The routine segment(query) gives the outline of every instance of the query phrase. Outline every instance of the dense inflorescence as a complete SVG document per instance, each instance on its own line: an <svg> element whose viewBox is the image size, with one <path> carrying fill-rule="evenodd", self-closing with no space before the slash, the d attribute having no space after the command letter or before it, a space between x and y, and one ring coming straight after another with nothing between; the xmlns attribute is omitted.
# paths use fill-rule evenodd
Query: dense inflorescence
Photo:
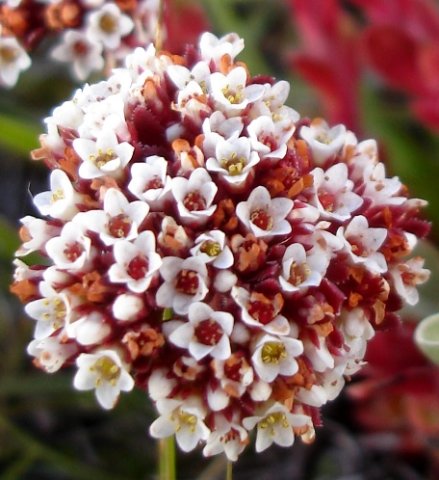
<svg viewBox="0 0 439 480"><path fill-rule="evenodd" d="M413 305L419 298L415 287L429 277L421 258L409 257L418 239L428 234L428 224L416 217L426 202L410 198L398 178L387 178L374 140L360 141L342 125L329 127L325 121L301 119L296 111L285 105L290 84L267 77L251 77L245 64L235 60L244 43L235 33L219 39L208 33L182 57L156 51L153 45L135 50L107 81L85 86L46 119L48 133L41 137L41 148L32 153L51 169L50 190L34 196L34 203L45 219L27 216L22 219L20 258L37 251L47 261L30 267L17 258L13 290L26 305L25 310L36 322L35 337L27 348L37 366L50 373L70 364L77 367L73 385L80 390L94 390L101 406L112 409L121 391L129 391L135 386L147 390L160 415L150 427L151 436L159 438L175 434L180 447L187 452L203 442L205 456L223 452L235 461L256 429L256 449L260 452L273 443L289 447L297 436L311 442L321 406L337 397L346 379L361 368L368 340L377 328L394 323L403 301Z"/></svg>
<svg viewBox="0 0 439 480"><path fill-rule="evenodd" d="M20 72L30 67L31 59L27 53L33 51L44 39L53 38L56 44L52 49L50 55L54 60L69 64L75 78L82 81L93 73L118 64L132 48L150 42L156 32L159 4L159 0L116 0L109 2L102 0L0 0L0 86L11 87L16 83Z"/></svg>

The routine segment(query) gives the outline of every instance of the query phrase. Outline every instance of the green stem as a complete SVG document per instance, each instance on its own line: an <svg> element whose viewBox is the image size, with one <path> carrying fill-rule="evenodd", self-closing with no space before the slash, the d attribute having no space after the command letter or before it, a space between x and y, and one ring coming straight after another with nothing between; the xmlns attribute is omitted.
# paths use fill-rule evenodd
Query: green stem
<svg viewBox="0 0 439 480"><path fill-rule="evenodd" d="M169 437L164 439L159 440L159 480L176 480L176 463L175 444L175 440L173 435Z"/></svg>
<svg viewBox="0 0 439 480"><path fill-rule="evenodd" d="M233 480L233 464L231 461L227 461L226 468L226 475L225 480Z"/></svg>

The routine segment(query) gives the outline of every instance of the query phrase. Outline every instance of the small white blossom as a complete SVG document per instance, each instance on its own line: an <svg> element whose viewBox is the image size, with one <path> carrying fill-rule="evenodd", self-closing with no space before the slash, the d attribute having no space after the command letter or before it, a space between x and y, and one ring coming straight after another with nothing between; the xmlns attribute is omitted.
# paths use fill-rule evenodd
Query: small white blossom
<svg viewBox="0 0 439 480"><path fill-rule="evenodd" d="M131 166L131 180L128 186L128 190L139 199L143 200L149 204L152 210L160 210L163 206L164 202L169 198L171 191L171 179L167 172L167 162L163 157L155 156L146 157L145 163L136 163Z"/></svg>
<svg viewBox="0 0 439 480"><path fill-rule="evenodd" d="M206 445L203 450L203 454L208 457L214 455L224 452L228 460L233 462L238 460L238 457L244 449L249 441L247 432L238 422L236 418L229 422L224 415L217 414L215 417L215 428L211 433L206 441Z"/></svg>
<svg viewBox="0 0 439 480"><path fill-rule="evenodd" d="M240 202L236 208L236 213L240 221L257 237L270 237L274 235L282 235L290 233L292 229L291 225L286 219L293 207L293 201L287 198L277 198L271 199L270 194L265 187L259 186L252 191L247 201Z"/></svg>
<svg viewBox="0 0 439 480"><path fill-rule="evenodd" d="M65 172L56 168L50 175L50 191L37 194L33 199L34 203L41 213L43 215L48 215L53 218L65 220L71 220L78 211L77 205L81 200L81 196L75 191L69 178Z"/></svg>
<svg viewBox="0 0 439 480"><path fill-rule="evenodd" d="M102 44L90 41L84 33L76 30L69 30L64 33L61 43L52 50L51 55L57 61L69 63L74 74L77 79L83 81L94 71L99 71L103 69L104 65L104 59L102 53Z"/></svg>
<svg viewBox="0 0 439 480"><path fill-rule="evenodd" d="M314 204L323 218L331 218L335 220L342 221L348 220L353 212L359 208L363 203L363 199L358 195L352 191L353 186L353 182L348 179L348 169L345 163L339 163L334 165L325 171L320 168L316 168L310 172L313 177L314 199Z"/></svg>
<svg viewBox="0 0 439 480"><path fill-rule="evenodd" d="M310 126L302 126L300 130L300 136L307 141L311 149L314 161L317 165L321 165L328 159L339 152L345 143L346 129L344 125L340 124L330 128L324 120L320 119L315 119Z"/></svg>
<svg viewBox="0 0 439 480"><path fill-rule="evenodd" d="M218 269L226 269L232 266L234 261L233 255L230 249L226 244L226 236L224 232L220 230L211 230L199 236L195 239L195 246L190 251L192 255L197 257L207 264L211 264Z"/></svg>
<svg viewBox="0 0 439 480"><path fill-rule="evenodd" d="M233 317L230 313L212 310L207 304L200 302L195 302L190 305L188 312L188 321L178 324L177 328L169 335L169 340L178 347L188 349L189 352L197 361L209 355L213 358L224 360L230 356L231 352L229 338L232 331L234 321Z"/></svg>
<svg viewBox="0 0 439 480"><path fill-rule="evenodd" d="M31 63L30 58L22 47L18 42L15 37L0 36L0 85L7 87L12 87L16 84L20 72L30 67Z"/></svg>
<svg viewBox="0 0 439 480"><path fill-rule="evenodd" d="M110 409L114 407L121 391L131 391L134 386L134 381L126 369L119 355L115 350L107 349L99 350L94 353L84 353L80 354L76 361L78 370L74 378L74 387L78 390L95 390L96 397L101 406L106 409Z"/></svg>
<svg viewBox="0 0 439 480"><path fill-rule="evenodd" d="M294 442L294 436L293 427L303 427L312 424L310 417L302 414L293 414L282 404L276 402L268 407L258 415L249 417L243 419L243 425L248 430L252 430L257 424L256 452L262 452L274 443L284 447L290 447Z"/></svg>
<svg viewBox="0 0 439 480"><path fill-rule="evenodd" d="M165 438L175 434L177 443L183 452L188 452L194 449L201 440L206 440L211 432L203 422L205 415L204 408L197 397L189 397L184 400L172 399L159 399L156 405L158 410L161 415L151 425L149 430L152 437L157 438Z"/></svg>
<svg viewBox="0 0 439 480"><path fill-rule="evenodd" d="M366 268L375 273L383 273L387 271L387 264L384 255L378 251L386 239L388 231L384 228L370 228L367 219L363 216L356 216L350 222L347 227L340 227L336 234L343 243L345 248L349 254L351 260L357 264L363 264Z"/></svg>
<svg viewBox="0 0 439 480"><path fill-rule="evenodd" d="M119 189L111 188L106 191L103 203L103 210L91 210L77 214L72 222L79 225L83 228L98 233L100 238L105 245L113 245L120 241L134 240L138 235L138 230L149 211L149 206L145 202L139 201L129 202Z"/></svg>
<svg viewBox="0 0 439 480"><path fill-rule="evenodd" d="M168 308L173 308L177 314L187 314L192 303L200 301L205 298L208 291L207 282L208 273L205 263L197 257L190 257L186 259L182 259L178 257L166 257L162 259L162 265L160 268L160 273L165 282L159 288L156 294L156 301L158 306Z"/></svg>
<svg viewBox="0 0 439 480"><path fill-rule="evenodd" d="M20 233L23 241L22 244L16 252L16 256L25 256L33 252L43 249L47 241L51 238L59 234L60 228L50 224L46 221L32 216L25 216L20 221L23 225Z"/></svg>
<svg viewBox="0 0 439 480"><path fill-rule="evenodd" d="M198 168L193 171L188 179L181 177L175 177L172 181L172 192L174 197L177 202L177 206L180 218L185 223L191 222L196 224L205 223L211 217L217 206L212 204L218 189L217 185L213 182L210 176L204 168Z"/></svg>
<svg viewBox="0 0 439 480"><path fill-rule="evenodd" d="M284 375L288 376L293 375L298 371L298 365L295 358L303 353L303 345L301 341L297 339L288 337L275 337L271 335L263 334L256 343L253 352L252 361L255 371L262 380L267 382L271 382L279 375Z"/></svg>
<svg viewBox="0 0 439 480"><path fill-rule="evenodd" d="M119 143L116 136L113 131L105 130L100 133L95 141L91 139L83 138L78 138L73 141L73 148L82 160L79 170L79 175L85 179L92 179L106 175L113 176L118 176L131 159L135 148L128 142Z"/></svg>
<svg viewBox="0 0 439 480"><path fill-rule="evenodd" d="M385 167L383 163L378 163L375 165L368 164L365 167L363 175L364 183L364 196L372 200L373 205L401 205L408 199L405 197L397 195L402 192L403 186L398 177L386 178Z"/></svg>
<svg viewBox="0 0 439 480"><path fill-rule="evenodd" d="M127 293L117 296L112 306L112 312L114 317L121 322L129 322L138 320L144 308L144 302L140 296Z"/></svg>
<svg viewBox="0 0 439 480"><path fill-rule="evenodd" d="M72 322L67 322L66 327L66 332L69 338L75 339L80 345L88 346L101 343L111 332L111 328L109 324L105 322L105 317L100 312L94 311Z"/></svg>
<svg viewBox="0 0 439 480"><path fill-rule="evenodd" d="M396 291L405 302L409 305L417 305L419 298L419 294L417 290L417 285L425 283L430 278L430 270L423 268L425 260L420 257L414 257L391 268L389 272L393 281Z"/></svg>
<svg viewBox="0 0 439 480"><path fill-rule="evenodd" d="M218 62L225 55L229 55L232 61L244 48L244 40L234 33L227 34L220 38L217 37L208 31L202 34L200 39L199 46L202 59L207 62L211 60Z"/></svg>
<svg viewBox="0 0 439 480"><path fill-rule="evenodd" d="M126 283L128 289L136 293L141 293L147 290L154 276L159 269L162 263L160 255L155 251L155 239L154 234L150 231L145 231L140 233L138 237L132 243L126 240L122 240L116 243L113 248L113 252L116 262L110 268L108 272L110 281L114 283Z"/></svg>
<svg viewBox="0 0 439 480"><path fill-rule="evenodd" d="M46 252L53 261L56 267L63 270L72 271L80 271L88 268L89 262L94 254L90 238L85 235L82 229L72 222L65 224L59 236L49 239L46 244Z"/></svg>
<svg viewBox="0 0 439 480"><path fill-rule="evenodd" d="M111 50L118 48L121 42L121 38L130 33L134 29L134 24L130 17L122 13L116 4L112 3L105 3L100 9L89 14L87 21L87 27L86 34L90 41L101 43L107 48Z"/></svg>
<svg viewBox="0 0 439 480"><path fill-rule="evenodd" d="M35 339L28 344L27 353L36 358L34 361L38 366L48 373L53 373L59 370L64 365L67 360L77 353L78 347L73 343L67 343L56 336L52 336L40 339Z"/></svg>

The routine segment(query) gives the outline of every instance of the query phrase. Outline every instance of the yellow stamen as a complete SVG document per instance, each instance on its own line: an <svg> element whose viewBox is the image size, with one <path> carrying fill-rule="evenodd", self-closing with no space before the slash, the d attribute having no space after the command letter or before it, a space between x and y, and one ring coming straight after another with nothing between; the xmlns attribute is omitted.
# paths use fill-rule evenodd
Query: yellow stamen
<svg viewBox="0 0 439 480"><path fill-rule="evenodd" d="M284 344L279 342L266 342L263 347L261 351L261 356L263 363L268 364L278 364L287 358L287 354L286 349Z"/></svg>

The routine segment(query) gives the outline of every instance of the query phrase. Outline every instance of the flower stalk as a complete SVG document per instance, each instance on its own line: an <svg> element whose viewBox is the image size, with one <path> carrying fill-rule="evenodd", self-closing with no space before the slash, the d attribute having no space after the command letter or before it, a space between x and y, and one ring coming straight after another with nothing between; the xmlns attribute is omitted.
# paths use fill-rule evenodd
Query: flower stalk
<svg viewBox="0 0 439 480"><path fill-rule="evenodd" d="M159 440L158 444L159 448L159 480L176 480L176 464L175 445L175 441L174 436L170 436Z"/></svg>

